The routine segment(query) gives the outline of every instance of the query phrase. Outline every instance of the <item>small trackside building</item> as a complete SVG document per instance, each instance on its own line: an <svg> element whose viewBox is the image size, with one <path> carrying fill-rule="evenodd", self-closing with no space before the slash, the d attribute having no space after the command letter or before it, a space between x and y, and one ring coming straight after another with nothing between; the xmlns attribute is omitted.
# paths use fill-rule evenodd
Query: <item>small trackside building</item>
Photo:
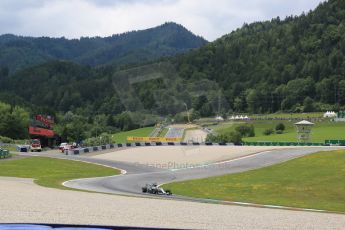
<svg viewBox="0 0 345 230"><path fill-rule="evenodd" d="M51 147L55 146L57 137L54 132L53 129L54 124L54 120L51 116L37 115L32 119L30 121L29 130L29 134L31 139L39 139L43 147Z"/></svg>

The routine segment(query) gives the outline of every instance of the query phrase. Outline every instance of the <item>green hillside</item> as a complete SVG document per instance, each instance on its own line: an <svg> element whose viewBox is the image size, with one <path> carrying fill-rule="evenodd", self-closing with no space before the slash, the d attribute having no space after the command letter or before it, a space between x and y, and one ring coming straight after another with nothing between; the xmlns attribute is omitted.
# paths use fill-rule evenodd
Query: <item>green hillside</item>
<svg viewBox="0 0 345 230"><path fill-rule="evenodd" d="M131 141L127 141L127 137L130 136L144 137L148 137L152 131L153 131L154 127L144 127L146 128L142 128L129 131L121 132L117 133L113 135L112 134L112 138L113 142L118 143L122 143L133 142Z"/></svg>
<svg viewBox="0 0 345 230"><path fill-rule="evenodd" d="M294 123L297 121L289 121L267 120L257 121L252 121L247 123L243 122L230 122L213 126L208 126L211 128L218 134L225 134L236 130L236 128L244 124L249 124L254 126L255 132L255 137L247 137L243 138L243 141L250 141L248 142L257 141L290 142L294 142L298 141L297 136L297 132ZM341 140L345 139L345 122L331 122L328 120L324 120L326 121L316 122L314 127L312 129L311 137L310 141L313 142L323 143L327 140ZM270 135L265 135L264 130L271 129L274 131L278 123L283 123L285 127L284 133L280 134L276 134L275 132Z"/></svg>
<svg viewBox="0 0 345 230"><path fill-rule="evenodd" d="M285 19L275 18L270 21L247 24L233 32L198 50L191 52L176 59L180 76L191 81L198 81L202 79L209 79L217 82L230 108L236 111L247 111L252 113L273 112L280 110L291 111L303 111L308 112L316 110L338 109L345 106L345 64L344 60L345 48L345 1L330 0L318 6L314 11L294 17L289 17Z"/></svg>
<svg viewBox="0 0 345 230"><path fill-rule="evenodd" d="M162 61L119 70L115 67L91 68L65 62L52 62L22 71L13 76L7 76L5 71L0 72L1 91L3 100L7 99L27 101L31 104L53 108L59 111L73 110L81 106L102 113L118 113L126 110L135 111L144 109L159 115L174 115L183 110L183 102L193 109L193 118L213 116L217 113L236 112L261 113L281 111L294 112L306 112L330 110L338 110L345 107L345 65L343 60L345 51L345 29L344 25L345 3L331 0L322 4L313 11L297 17L289 17L284 20L277 18L264 22L259 22L247 25L197 50ZM157 34L175 28L174 32L182 30L178 25L169 23L155 29L122 35L127 37L117 36L104 40L123 40L129 42L137 34ZM160 36L160 40L168 41L178 47L185 43L193 45L183 35L174 42L167 36ZM155 40L147 36L150 45ZM133 92L139 100L132 100ZM217 111L220 99L221 111ZM124 103L123 97L131 101ZM32 82L40 82L33 86Z"/></svg>

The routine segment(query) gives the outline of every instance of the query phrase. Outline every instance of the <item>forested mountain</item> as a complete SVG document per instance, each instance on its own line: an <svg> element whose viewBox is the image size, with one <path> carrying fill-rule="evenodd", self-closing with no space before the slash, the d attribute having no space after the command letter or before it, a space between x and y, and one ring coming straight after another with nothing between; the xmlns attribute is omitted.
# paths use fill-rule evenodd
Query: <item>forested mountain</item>
<svg viewBox="0 0 345 230"><path fill-rule="evenodd" d="M53 61L21 71L11 76L5 76L0 74L0 100L4 101L13 105L43 108L49 113L74 111L87 116L98 114L115 115L125 111L140 112L161 115L174 115L179 112L185 111L185 107L184 102L191 106L193 97L207 92L208 97L213 93L213 101L217 104L218 88L215 82L206 79L195 82L188 82L179 77L175 68L169 60L116 71L109 67L99 68L92 68L69 62L59 61Z"/></svg>
<svg viewBox="0 0 345 230"><path fill-rule="evenodd" d="M185 52L191 49L198 48L206 44L208 42L200 37L195 35L180 25L173 23L166 23L160 26L146 30L134 31L102 38L100 37L85 37L70 40L63 38L37 37L39 38L17 36L8 34L0 36L0 67L7 67L11 73L13 72L51 60L67 60L86 65L95 66L108 64L117 65L135 64L142 63L162 57L172 56L176 54Z"/></svg>
<svg viewBox="0 0 345 230"><path fill-rule="evenodd" d="M165 60L166 65L152 64L145 76L152 80L137 85L135 90L126 91L141 95L144 107L132 106L128 108L119 100L125 97L117 91L130 83L119 81L113 77L119 75L119 71L112 67L92 68L66 62L55 61L21 71L10 78L4 70L0 76L2 98L24 102L64 112L80 108L88 114L92 111L108 114L116 114L124 110L134 111L144 109L159 115L174 114L175 110L173 104L175 99L184 94L180 87L182 84L187 90L183 100L198 113L203 116L208 116L231 111L256 113L263 112L273 112L281 110L290 112L335 109L345 106L345 1L331 0L319 5L314 11L294 17L287 17L284 21L277 18L264 22L259 22L247 25L199 49ZM158 33L171 27L182 28L175 24L166 24L160 27L146 31L131 33L107 39L121 40L141 33L156 34L152 39L147 38L146 44L152 44L158 40L166 41L170 39ZM215 91L210 92L202 85L200 92L194 93L188 86L204 84L205 82L217 89L222 111L218 111L219 103L215 102ZM129 79L142 76L147 65L120 72L124 79ZM155 100L164 98L156 92L169 91L170 102L163 103L169 108L160 108ZM174 47L192 47L190 40L181 35L181 40L173 40ZM171 88L154 82L172 78ZM104 41L93 38L86 41ZM179 107L183 110L183 103L179 103ZM127 105L135 104L132 100ZM156 79L157 72L160 80ZM163 66L170 66L166 70ZM95 61L101 60L95 57Z"/></svg>
<svg viewBox="0 0 345 230"><path fill-rule="evenodd" d="M154 63L117 71L110 67L92 68L69 62L59 61L53 61L44 64L26 69L11 76L6 75L0 70L0 100L14 107L19 106L24 108L32 114L48 114L56 118L56 132L65 138L73 140L94 136L103 132L114 132L120 130L128 130L142 126L153 125L165 117L174 117L176 121L184 121L184 116L180 113L186 111L185 103L190 107L196 100L202 106L203 101L196 96L207 92L209 104L216 106L218 101L218 88L215 82L206 79L195 82L188 82L179 77L174 65L168 61ZM201 115L206 116L212 113L212 108L209 106L201 110ZM193 113L192 117L198 117L199 113Z"/></svg>
<svg viewBox="0 0 345 230"><path fill-rule="evenodd" d="M315 110L344 107L345 101L345 1L335 0L330 0L321 4L313 11L297 17L288 17L284 20L277 18L270 21L253 23L249 25L245 25L241 28L196 51L191 52L176 59L180 76L191 81L198 81L202 79L209 79L217 82L223 90L224 94L232 109L236 111L246 111L255 113L262 112L274 112L278 110L292 111Z"/></svg>

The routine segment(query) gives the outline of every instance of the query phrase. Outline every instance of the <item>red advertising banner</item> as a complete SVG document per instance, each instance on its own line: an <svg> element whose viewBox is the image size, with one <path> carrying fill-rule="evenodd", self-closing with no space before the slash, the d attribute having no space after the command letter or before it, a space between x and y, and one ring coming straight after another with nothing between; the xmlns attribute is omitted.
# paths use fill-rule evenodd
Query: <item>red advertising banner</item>
<svg viewBox="0 0 345 230"><path fill-rule="evenodd" d="M38 121L39 121L49 128L51 128L54 123L54 121L51 117L47 117L40 115L36 115L35 119Z"/></svg>
<svg viewBox="0 0 345 230"><path fill-rule="evenodd" d="M54 136L54 132L52 130L46 129L35 127L30 126L29 129L29 134L32 135L44 136L48 137L52 137Z"/></svg>

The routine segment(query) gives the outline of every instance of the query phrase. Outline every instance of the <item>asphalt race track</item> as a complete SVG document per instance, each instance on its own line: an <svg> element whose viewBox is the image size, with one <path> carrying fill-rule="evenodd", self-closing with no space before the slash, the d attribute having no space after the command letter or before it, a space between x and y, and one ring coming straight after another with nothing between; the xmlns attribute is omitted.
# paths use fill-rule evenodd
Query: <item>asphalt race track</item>
<svg viewBox="0 0 345 230"><path fill-rule="evenodd" d="M182 138L183 136L184 130L186 129L182 128L170 127L167 132L165 136L165 137L170 138Z"/></svg>
<svg viewBox="0 0 345 230"><path fill-rule="evenodd" d="M295 149L274 150L263 152L223 162L215 163L208 165L200 165L190 168L168 170L144 166L135 164L95 159L83 156L59 156L59 158L63 158L81 160L94 163L102 164L113 167L119 168L126 171L126 174L117 176L83 179L69 181L64 183L65 186L73 188L93 191L120 194L141 194L141 187L148 183L156 182L159 184L169 183L175 181L179 181L216 176L227 174L242 172L267 166L275 164L316 152L330 150L330 148L320 147L314 147L310 148L306 147ZM171 198L181 199L181 197L173 196Z"/></svg>

